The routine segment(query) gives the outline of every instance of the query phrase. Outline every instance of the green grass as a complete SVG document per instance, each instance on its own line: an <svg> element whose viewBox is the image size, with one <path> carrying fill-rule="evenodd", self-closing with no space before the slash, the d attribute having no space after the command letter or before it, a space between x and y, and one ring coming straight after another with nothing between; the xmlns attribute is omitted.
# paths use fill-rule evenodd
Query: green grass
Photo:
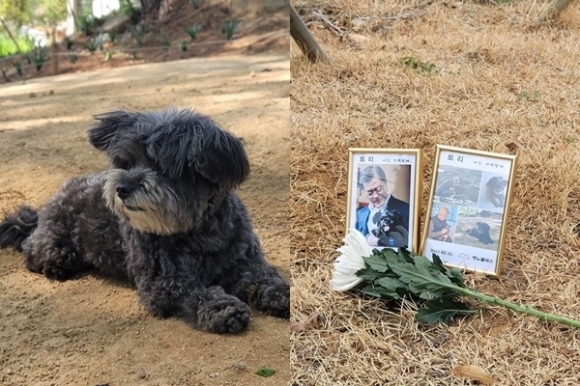
<svg viewBox="0 0 580 386"><path fill-rule="evenodd" d="M415 58L411 57L405 57L401 62L402 65L411 68L415 70L420 70L420 71L425 73L429 73L435 70L436 69L436 65L432 63L423 62Z"/></svg>
<svg viewBox="0 0 580 386"><path fill-rule="evenodd" d="M203 28L201 24L197 24L197 23L193 25L194 26L184 28L184 29L189 36L192 42L195 39L197 35L202 29Z"/></svg>
<svg viewBox="0 0 580 386"><path fill-rule="evenodd" d="M225 34L226 36L226 40L231 40L241 25L241 22L240 22L236 20L229 20L231 21L222 22L222 30Z"/></svg>
<svg viewBox="0 0 580 386"><path fill-rule="evenodd" d="M0 34L0 58L12 55L18 53L18 51L13 41L9 37L4 35L5 34ZM25 38L17 38L17 41L22 53L26 53L32 50L33 47L32 42Z"/></svg>
<svg viewBox="0 0 580 386"><path fill-rule="evenodd" d="M520 99L525 100L530 100L535 101L539 99L540 95L541 94L537 91L525 91L525 90L520 92Z"/></svg>

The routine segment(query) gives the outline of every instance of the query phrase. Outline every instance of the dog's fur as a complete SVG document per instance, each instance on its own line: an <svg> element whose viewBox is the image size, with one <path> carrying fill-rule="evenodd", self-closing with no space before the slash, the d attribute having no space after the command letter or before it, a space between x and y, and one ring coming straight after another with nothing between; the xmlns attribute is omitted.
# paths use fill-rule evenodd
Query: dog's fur
<svg viewBox="0 0 580 386"><path fill-rule="evenodd" d="M487 192L487 197L490 202L496 207L503 207L505 204L505 196L507 185L507 181L500 176L496 176L491 178L490 178L486 184Z"/></svg>
<svg viewBox="0 0 580 386"><path fill-rule="evenodd" d="M253 230L248 211L234 189L248 178L250 170L242 140L222 129L208 117L190 110L170 110L142 113L120 110L96 116L97 122L88 132L89 143L110 157L111 169L69 180L53 198L37 212L29 207L23 207L0 223L0 248L10 247L24 253L26 268L54 280L63 281L91 272L127 282L135 286L142 304L151 314L161 317L178 316L196 328L215 333L239 333L247 328L250 320L250 306L267 314L289 319L289 285L285 278L265 260L259 240Z"/></svg>
<svg viewBox="0 0 580 386"><path fill-rule="evenodd" d="M468 234L473 237L477 238L478 240L484 244L492 244L494 243L491 237L490 232L490 227L487 223L481 222L477 222L476 227L469 229Z"/></svg>
<svg viewBox="0 0 580 386"><path fill-rule="evenodd" d="M378 246L399 247L408 247L408 233L404 226L403 216L399 211L393 210L388 210L385 212L378 211L373 217L373 222L377 224L377 228L372 231L373 235L378 238Z"/></svg>

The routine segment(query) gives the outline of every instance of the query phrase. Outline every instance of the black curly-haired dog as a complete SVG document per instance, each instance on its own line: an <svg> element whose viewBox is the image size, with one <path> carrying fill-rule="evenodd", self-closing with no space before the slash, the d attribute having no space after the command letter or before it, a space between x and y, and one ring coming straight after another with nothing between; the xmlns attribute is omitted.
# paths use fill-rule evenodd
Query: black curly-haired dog
<svg viewBox="0 0 580 386"><path fill-rule="evenodd" d="M379 246L398 247L408 247L408 232L404 226L404 219L401 213L395 210L387 210L386 212L378 211L373 217L373 222L378 225L372 232L375 237L377 237Z"/></svg>
<svg viewBox="0 0 580 386"><path fill-rule="evenodd" d="M507 185L507 181L503 177L499 176L495 176L490 178L486 184L486 190L488 200L496 207L503 207L505 204L505 196Z"/></svg>
<svg viewBox="0 0 580 386"><path fill-rule="evenodd" d="M490 235L490 227L487 223L481 222L477 222L476 227L469 229L468 234L473 237L477 238L478 240L484 244L492 244L494 243Z"/></svg>
<svg viewBox="0 0 580 386"><path fill-rule="evenodd" d="M89 143L109 156L112 168L69 180L53 198L37 212L29 207L23 207L0 223L0 248L10 247L24 253L26 268L54 280L63 281L91 272L131 283L136 287L141 302L151 314L161 317L178 316L196 328L215 333L239 333L248 327L250 320L250 306L267 314L289 319L289 282L265 260L259 240L253 230L248 211L234 189L249 177L249 162L241 139L222 129L208 117L193 111L170 109L143 113L120 110L96 116L97 122L88 132Z"/></svg>

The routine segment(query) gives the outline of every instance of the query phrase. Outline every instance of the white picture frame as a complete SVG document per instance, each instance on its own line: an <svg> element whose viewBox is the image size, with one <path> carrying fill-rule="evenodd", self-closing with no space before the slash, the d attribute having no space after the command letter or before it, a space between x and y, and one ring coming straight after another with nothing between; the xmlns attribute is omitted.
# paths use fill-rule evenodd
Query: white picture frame
<svg viewBox="0 0 580 386"><path fill-rule="evenodd" d="M365 237L371 248L383 249L388 247L397 250L401 246L417 254L419 243L419 229L420 199L422 183L422 151L418 149L391 149L353 148L349 151L348 198L346 222L346 230L353 228L359 230ZM381 207L375 208L375 204Z"/></svg>

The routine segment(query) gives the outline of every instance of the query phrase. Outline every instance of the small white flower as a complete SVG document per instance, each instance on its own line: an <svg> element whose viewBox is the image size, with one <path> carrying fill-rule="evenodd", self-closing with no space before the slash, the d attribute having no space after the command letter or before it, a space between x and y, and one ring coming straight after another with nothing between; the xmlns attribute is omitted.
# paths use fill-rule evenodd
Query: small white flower
<svg viewBox="0 0 580 386"><path fill-rule="evenodd" d="M334 264L335 269L332 280L332 288L336 291L346 291L356 286L364 280L356 275L356 272L365 267L364 259L372 255L372 250L362 233L355 229L350 229L343 241L347 244L337 249L341 254L336 260Z"/></svg>

